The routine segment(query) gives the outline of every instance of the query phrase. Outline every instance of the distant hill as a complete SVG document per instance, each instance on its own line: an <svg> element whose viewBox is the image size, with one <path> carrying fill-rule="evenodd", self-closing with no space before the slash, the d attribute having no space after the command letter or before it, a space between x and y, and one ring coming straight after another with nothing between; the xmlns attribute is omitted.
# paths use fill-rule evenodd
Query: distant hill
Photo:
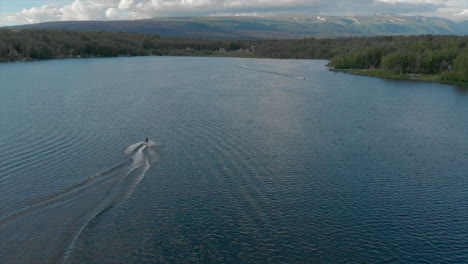
<svg viewBox="0 0 468 264"><path fill-rule="evenodd" d="M330 16L306 15L271 17L179 17L121 21L77 21L51 22L8 27L13 30L30 29L62 29L75 30L125 32L152 33L164 36L197 37L221 39L289 39L311 37L321 38L332 37L357 36L402 35L437 34L463 35L468 34L468 21L457 23L447 19L416 16L404 16L388 14L380 14L371 16Z"/></svg>
<svg viewBox="0 0 468 264"><path fill-rule="evenodd" d="M468 21L462 21L464 22L457 23L458 28L458 32L463 35L468 35Z"/></svg>

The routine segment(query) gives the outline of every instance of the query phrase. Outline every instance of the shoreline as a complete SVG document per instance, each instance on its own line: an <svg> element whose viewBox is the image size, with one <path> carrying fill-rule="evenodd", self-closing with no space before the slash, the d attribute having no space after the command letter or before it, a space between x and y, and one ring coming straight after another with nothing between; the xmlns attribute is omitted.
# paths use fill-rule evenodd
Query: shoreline
<svg viewBox="0 0 468 264"><path fill-rule="evenodd" d="M468 83L448 81L446 80L442 80L440 74L397 74L385 71L381 69L343 69L329 68L330 71L339 72L355 75L373 77L395 80L413 81L434 82L443 84L456 85L466 87L468 87ZM45 59L20 59L11 61L7 60L0 60L0 64L6 63L23 62L31 62L52 60L73 59L102 58L140 57L212 57L235 58L246 58L269 59L299 59L297 58L279 58L255 56L253 53L245 54L235 52L229 53L229 52L206 54L177 54L177 52L171 55L147 55L125 56L80 56L75 57L71 56L65 57L60 57ZM319 60L326 60L331 61L331 59L316 59ZM307 60L314 60L312 59L304 59Z"/></svg>
<svg viewBox="0 0 468 264"><path fill-rule="evenodd" d="M330 69L330 71L341 72L354 75L374 77L386 79L397 80L411 81L434 82L444 84L463 86L468 86L468 83L450 81L442 80L440 74L397 74L385 71L381 69Z"/></svg>

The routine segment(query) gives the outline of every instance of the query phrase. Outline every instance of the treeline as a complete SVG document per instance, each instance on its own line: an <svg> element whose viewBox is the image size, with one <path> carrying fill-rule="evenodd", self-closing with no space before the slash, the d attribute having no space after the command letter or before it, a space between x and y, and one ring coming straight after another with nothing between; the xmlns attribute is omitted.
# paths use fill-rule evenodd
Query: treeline
<svg viewBox="0 0 468 264"><path fill-rule="evenodd" d="M322 39L276 40L218 40L170 37L162 37L158 35L137 33L55 30L32 30L12 31L4 29L0 31L0 61L33 60L73 57L102 57L125 56L158 55L224 56L235 56L273 58L318 59L331 59L330 65L338 69L378 69L398 74L440 74L442 80L458 82L468 82L468 36L443 36L437 35L366 37Z"/></svg>
<svg viewBox="0 0 468 264"><path fill-rule="evenodd" d="M95 31L42 30L37 30L29 29L16 32L4 29L0 31L0 60L6 61L27 60L35 60L70 57L103 57L126 56L163 55L169 55L177 51L188 51L185 53L194 53L197 51L205 51L207 56L212 52L222 49L228 51L246 48L245 43L238 41L230 41L199 39L171 38L162 38L158 35L153 34Z"/></svg>
<svg viewBox="0 0 468 264"><path fill-rule="evenodd" d="M380 69L397 74L441 74L441 80L460 82L468 82L468 36L442 36L425 35L421 36L407 36L385 37L365 39L363 45L359 48L355 48L351 49L346 52L333 57L330 64L339 69ZM351 44L351 48L356 46Z"/></svg>

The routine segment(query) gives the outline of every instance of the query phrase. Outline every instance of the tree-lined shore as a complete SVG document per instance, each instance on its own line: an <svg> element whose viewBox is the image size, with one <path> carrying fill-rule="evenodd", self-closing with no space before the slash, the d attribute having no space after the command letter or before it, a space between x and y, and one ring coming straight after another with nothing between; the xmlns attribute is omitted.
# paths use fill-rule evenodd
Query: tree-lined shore
<svg viewBox="0 0 468 264"><path fill-rule="evenodd" d="M2 29L0 33L0 62L28 60L38 60L62 58L92 57L141 56L169 56L173 55L184 56L224 56L293 59L328 59L332 68L352 73L392 78L425 80L461 84L468 84L468 36L445 36L435 35L339 38L328 39L270 40L217 40L190 38L164 37L155 34L56 30L31 30L13 31Z"/></svg>

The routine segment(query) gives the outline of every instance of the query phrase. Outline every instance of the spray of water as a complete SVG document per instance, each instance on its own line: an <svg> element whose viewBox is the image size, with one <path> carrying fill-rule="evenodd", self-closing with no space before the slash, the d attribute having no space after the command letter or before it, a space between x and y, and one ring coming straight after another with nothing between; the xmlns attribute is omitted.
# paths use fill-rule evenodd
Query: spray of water
<svg viewBox="0 0 468 264"><path fill-rule="evenodd" d="M123 202L129 198L139 183L144 177L145 173L157 159L156 150L158 146L155 142L149 141L148 143L138 142L126 148L125 153L127 157L123 162L105 171L89 177L83 181L55 194L46 197L0 220L0 255L5 263L17 264L26 263L66 263L69 255L72 251L75 243L82 232L90 222L100 214Z"/></svg>

